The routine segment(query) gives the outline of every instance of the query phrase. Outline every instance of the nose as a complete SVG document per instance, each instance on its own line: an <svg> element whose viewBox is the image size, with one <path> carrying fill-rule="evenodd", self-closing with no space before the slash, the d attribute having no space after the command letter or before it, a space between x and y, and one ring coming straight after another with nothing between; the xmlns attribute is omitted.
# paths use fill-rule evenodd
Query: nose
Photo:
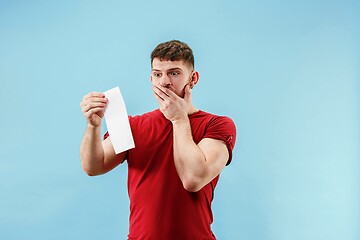
<svg viewBox="0 0 360 240"><path fill-rule="evenodd" d="M164 87L167 87L171 85L171 80L167 74L164 74L160 79L160 85Z"/></svg>

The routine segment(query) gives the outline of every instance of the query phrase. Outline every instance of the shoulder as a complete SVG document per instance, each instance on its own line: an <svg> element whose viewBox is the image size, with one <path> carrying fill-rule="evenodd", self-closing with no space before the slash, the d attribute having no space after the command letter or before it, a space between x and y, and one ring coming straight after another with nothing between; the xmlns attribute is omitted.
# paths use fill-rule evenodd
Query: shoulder
<svg viewBox="0 0 360 240"><path fill-rule="evenodd" d="M160 116L161 113L159 109L157 109L146 113L135 115L129 115L129 118L135 118L137 119L148 118L156 117Z"/></svg>
<svg viewBox="0 0 360 240"><path fill-rule="evenodd" d="M231 118L226 116L222 116L210 113L200 110L196 116L194 116L194 120L200 120L205 121L208 127L215 126L230 128L231 128L236 131L236 127L234 122Z"/></svg>
<svg viewBox="0 0 360 240"><path fill-rule="evenodd" d="M229 117L225 116L221 116L201 111L199 115L201 115L204 120L203 119L203 123L206 125L205 132L203 138L210 138L214 139L223 140L228 146L230 150L232 150L235 144L236 138L236 127L234 121Z"/></svg>
<svg viewBox="0 0 360 240"><path fill-rule="evenodd" d="M201 138L204 139L208 138L211 139L220 140L224 142L228 148L229 156L228 162L225 165L229 165L231 161L232 157L232 151L234 147L236 139L236 129L234 121L230 117L217 115L216 114L208 113L203 111L199 111L197 115L191 117L193 118L197 118L197 122L204 127L204 132Z"/></svg>
<svg viewBox="0 0 360 240"><path fill-rule="evenodd" d="M129 115L129 118L130 122L146 122L150 120L152 120L161 119L162 115L162 114L159 109L156 109L156 110L149 112L138 115L133 115L135 116Z"/></svg>

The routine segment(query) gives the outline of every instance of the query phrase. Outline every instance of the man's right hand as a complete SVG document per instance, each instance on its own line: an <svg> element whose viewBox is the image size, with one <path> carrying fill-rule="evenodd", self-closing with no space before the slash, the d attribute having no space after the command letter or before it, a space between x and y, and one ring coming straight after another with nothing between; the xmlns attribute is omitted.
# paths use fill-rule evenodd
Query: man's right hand
<svg viewBox="0 0 360 240"><path fill-rule="evenodd" d="M104 115L105 108L107 104L108 99L106 98L105 97L104 93L98 92L91 92L83 97L83 101L79 104L85 117L88 123L88 126L98 127L101 126L101 122Z"/></svg>

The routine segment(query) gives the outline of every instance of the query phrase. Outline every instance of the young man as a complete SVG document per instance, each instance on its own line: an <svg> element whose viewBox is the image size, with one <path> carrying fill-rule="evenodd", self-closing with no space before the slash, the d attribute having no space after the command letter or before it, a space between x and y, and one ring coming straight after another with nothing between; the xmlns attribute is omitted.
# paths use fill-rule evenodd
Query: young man
<svg viewBox="0 0 360 240"><path fill-rule="evenodd" d="M235 125L230 118L210 114L195 108L191 100L192 89L197 83L199 79L199 73L194 70L194 59L192 51L187 44L174 40L157 45L151 55L152 72L151 79L154 95L159 104L160 108L151 112L129 118L135 144L135 148L116 155L112 146L110 137L107 132L101 142L101 124L107 100L103 93L93 92L86 95L80 105L88 123L80 149L81 162L84 170L89 176L104 174L126 160L128 164L128 189L130 201L130 226L128 238L140 240L148 239L167 240L181 240L216 239L209 226L213 221L211 205L219 175L223 168L230 163L236 135Z"/></svg>

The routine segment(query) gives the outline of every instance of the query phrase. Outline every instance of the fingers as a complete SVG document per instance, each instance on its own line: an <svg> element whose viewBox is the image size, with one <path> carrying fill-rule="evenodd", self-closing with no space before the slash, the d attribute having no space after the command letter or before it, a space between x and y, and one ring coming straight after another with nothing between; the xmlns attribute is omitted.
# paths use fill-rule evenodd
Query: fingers
<svg viewBox="0 0 360 240"><path fill-rule="evenodd" d="M97 107L89 109L86 113L85 111L84 114L85 118L90 120L90 119L93 114L97 114L98 116L102 118L104 115L105 108L103 107Z"/></svg>
<svg viewBox="0 0 360 240"><path fill-rule="evenodd" d="M191 102L192 89L189 84L185 86L185 91L184 100L188 102Z"/></svg>
<svg viewBox="0 0 360 240"><path fill-rule="evenodd" d="M96 101L88 101L88 102L83 104L82 107L82 111L84 112L88 112L90 109L98 107L105 108L106 104L106 102Z"/></svg>
<svg viewBox="0 0 360 240"><path fill-rule="evenodd" d="M159 96L155 91L154 94L154 95L157 100L159 104L160 108L159 108L162 113L165 108L166 110L169 105L169 103L164 101L165 100L160 97Z"/></svg>
<svg viewBox="0 0 360 240"><path fill-rule="evenodd" d="M153 88L155 98L159 101L164 101L165 97L164 93L160 91L157 87L153 86L152 90ZM160 96L161 94L162 96L162 97Z"/></svg>
<svg viewBox="0 0 360 240"><path fill-rule="evenodd" d="M159 86L153 86L153 88L152 88L155 93L157 93L157 94L161 99L165 100L167 98L175 98L173 97L177 96L174 92L169 89Z"/></svg>
<svg viewBox="0 0 360 240"><path fill-rule="evenodd" d="M83 97L83 101L79 104L85 117L88 121L91 120L93 114L97 114L98 116L102 118L104 114L105 108L107 104L108 100L103 93L99 92L91 92Z"/></svg>
<svg viewBox="0 0 360 240"><path fill-rule="evenodd" d="M154 92L155 96L155 98L156 96L158 100L164 100L168 97L170 97L158 87L157 86L153 86L153 88L152 88Z"/></svg>
<svg viewBox="0 0 360 240"><path fill-rule="evenodd" d="M105 103L107 102L107 99L103 93L97 92L91 92L83 97L83 101L80 104L80 106L84 106L94 102Z"/></svg>
<svg viewBox="0 0 360 240"><path fill-rule="evenodd" d="M158 101L160 103L164 101L163 97L162 99L154 90L154 95L155 97Z"/></svg>
<svg viewBox="0 0 360 240"><path fill-rule="evenodd" d="M83 101L84 100L95 97L100 98L104 98L105 96L105 94L100 92L92 92L88 94L83 97Z"/></svg>

